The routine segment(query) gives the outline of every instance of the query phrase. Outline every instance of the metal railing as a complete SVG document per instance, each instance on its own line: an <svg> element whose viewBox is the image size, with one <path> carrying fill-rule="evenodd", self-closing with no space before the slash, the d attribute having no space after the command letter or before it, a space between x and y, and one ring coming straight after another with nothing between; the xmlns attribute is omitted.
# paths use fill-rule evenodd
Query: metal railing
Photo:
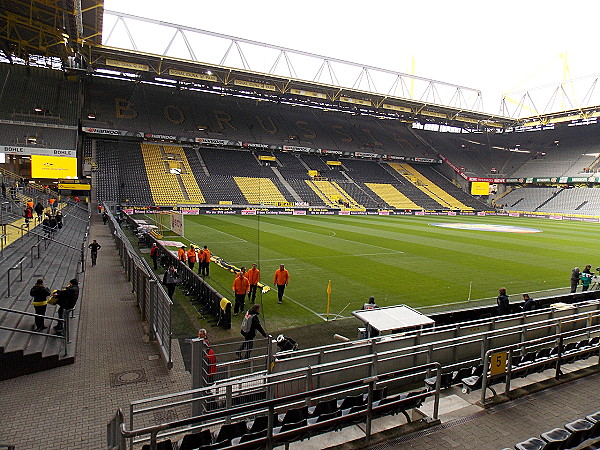
<svg viewBox="0 0 600 450"><path fill-rule="evenodd" d="M45 337L60 339L64 340L64 356L67 356L67 345L69 337L69 314L65 311L64 319L57 318L50 316L41 316L37 314L28 312L15 310L3 307L0 307L0 311L4 311L13 314L24 316L37 317L41 317L52 322L62 323L64 327L64 335L56 335L40 332L4 326L0 325L0 329L16 332L34 335L39 335Z"/></svg>
<svg viewBox="0 0 600 450"><path fill-rule="evenodd" d="M276 415L290 408L312 404L324 399L339 399L351 394L366 395L364 408L355 412L345 411L345 414L331 420L327 425L339 428L362 421L366 422L365 435L368 441L372 431L372 420L377 416L402 409L404 403L405 410L413 409L426 398L433 397L433 412L431 420L438 421L440 393L440 383L431 391L415 391L412 396L399 397L384 405L374 399L374 390L387 387L388 391L401 392L407 381L432 371L439 375L441 370L440 364L435 362L429 364L375 375L325 387L319 387L293 394L276 398L271 397L279 384L290 382L306 382L305 373L299 370L286 373L284 379L265 380L250 386L239 387L239 383L233 382L207 388L180 393L180 397L169 405L174 410L182 411L191 408L195 404L210 405L210 408L203 408L202 413L191 416L185 419L154 425L147 425L137 428L131 427L126 430L124 413L119 409L107 426L108 448L122 450L127 449L127 440L130 439L129 449L138 443L150 441L151 448L156 448L157 439L170 437L208 427L228 423L232 420L242 420L259 415L267 415L267 435L252 442L253 448L258 446L271 449L278 443L288 442L295 439L291 435L298 433L304 437L322 432L318 423L311 423L295 429L294 433L282 432L275 433ZM132 408L138 406L140 413L151 415L159 414L162 407L153 406L152 402L161 401L161 396L130 404ZM262 393L262 399L249 403L244 401L248 393L254 391Z"/></svg>
<svg viewBox="0 0 600 450"><path fill-rule="evenodd" d="M20 274L20 278L19 281L22 282L23 280L23 263L27 257L23 257L13 266L8 269L6 273L7 279L7 292L6 297L10 297L11 295L11 279L10 275L12 270L16 270L18 269Z"/></svg>
<svg viewBox="0 0 600 450"><path fill-rule="evenodd" d="M600 325L596 325L582 330L576 330L534 340L528 342L528 349L537 348L542 348L552 346L556 348L556 353L543 358L536 359L526 364L519 365L518 367L513 366L513 358L515 353L523 354L523 347L519 344L500 347L488 350L483 359L485 369L482 375L481 400L481 404L485 406L488 402L486 395L487 390L492 384L492 380L498 377L505 378L504 383L505 385L504 394L509 395L511 383L514 374L525 371L541 367L549 367L550 364L554 363L555 373L554 378L559 379L562 373L561 366L565 358L571 359L583 354L589 353L591 349L586 347L572 351L564 355L564 342L584 339L588 339L592 333L596 333L600 332ZM503 373L493 375L486 369L491 367L492 354L507 352L506 365L506 369ZM493 394L496 395L495 391L491 389Z"/></svg>
<svg viewBox="0 0 600 450"><path fill-rule="evenodd" d="M128 280L132 285L132 290L143 320L148 324L149 338L157 342L162 356L168 369L173 367L171 348L171 311L173 303L167 294L156 276L145 260L139 257L117 222L108 204L103 204L104 208L109 216L108 223L116 245Z"/></svg>

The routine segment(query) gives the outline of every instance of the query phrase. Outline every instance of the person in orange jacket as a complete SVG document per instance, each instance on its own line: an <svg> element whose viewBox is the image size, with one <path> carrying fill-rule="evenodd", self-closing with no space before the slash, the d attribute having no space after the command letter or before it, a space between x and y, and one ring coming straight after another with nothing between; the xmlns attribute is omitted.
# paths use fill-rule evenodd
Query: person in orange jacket
<svg viewBox="0 0 600 450"><path fill-rule="evenodd" d="M202 268L202 276L209 276L209 266L211 257L211 253L207 246L205 245L203 249L203 260L201 270Z"/></svg>
<svg viewBox="0 0 600 450"><path fill-rule="evenodd" d="M192 244L187 252L187 259L189 268L193 271L196 260L197 259L195 247Z"/></svg>
<svg viewBox="0 0 600 450"><path fill-rule="evenodd" d="M185 246L181 246L178 250L178 260L184 263L186 262L186 248Z"/></svg>
<svg viewBox="0 0 600 450"><path fill-rule="evenodd" d="M246 276L248 279L250 285L250 289L248 293L248 298L251 303L254 303L256 298L256 292L258 284L260 280L260 272L257 268L257 264L252 264L252 268L248 270Z"/></svg>
<svg viewBox="0 0 600 450"><path fill-rule="evenodd" d="M273 283L277 286L278 292L278 303L281 305L285 289L285 288L289 282L289 272L285 269L284 264L280 264L279 268L274 275L274 279Z"/></svg>
<svg viewBox="0 0 600 450"><path fill-rule="evenodd" d="M250 289L250 284L243 271L237 273L232 286L232 289L235 296L234 315L244 311L244 300L246 295Z"/></svg>

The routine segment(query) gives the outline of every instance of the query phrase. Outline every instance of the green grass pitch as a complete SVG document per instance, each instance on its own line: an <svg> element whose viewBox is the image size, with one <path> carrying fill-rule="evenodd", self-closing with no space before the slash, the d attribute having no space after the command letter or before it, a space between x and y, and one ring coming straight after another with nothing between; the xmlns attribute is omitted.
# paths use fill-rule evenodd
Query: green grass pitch
<svg viewBox="0 0 600 450"><path fill-rule="evenodd" d="M290 272L290 281L283 304L277 305L276 289L262 295L263 311L271 329L280 330L313 324L322 323L326 308L328 279L332 281L331 313L349 317L351 310L360 309L369 296L374 295L379 306L403 304L419 307L477 299L493 303L499 287L506 287L512 301L521 301L519 293L531 292L534 298L546 295L545 290L568 286L571 268L591 264L595 268L600 265L595 253L600 241L598 231L600 224L534 219L499 217L396 216L382 217L356 216L220 216L185 216L185 238L199 245L207 245L214 254L239 267L257 263L261 271L261 280L271 287L275 271L282 262ZM527 234L447 229L430 226L432 222L450 222L492 224L537 228L543 232ZM213 264L208 283L232 301L231 284L235 275Z"/></svg>

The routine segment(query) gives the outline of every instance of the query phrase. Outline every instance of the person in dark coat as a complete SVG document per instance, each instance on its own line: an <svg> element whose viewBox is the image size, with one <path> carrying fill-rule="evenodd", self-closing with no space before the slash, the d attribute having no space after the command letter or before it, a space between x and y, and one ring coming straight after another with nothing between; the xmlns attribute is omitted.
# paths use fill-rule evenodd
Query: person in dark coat
<svg viewBox="0 0 600 450"><path fill-rule="evenodd" d="M502 316L510 313L509 298L506 293L506 289L504 288L500 288L499 290L499 294L497 298L498 311L498 315Z"/></svg>
<svg viewBox="0 0 600 450"><path fill-rule="evenodd" d="M163 283L166 287L169 298L172 299L174 294L175 288L179 281L178 274L173 265L171 265L168 270L164 272L163 279Z"/></svg>
<svg viewBox="0 0 600 450"><path fill-rule="evenodd" d="M62 229L63 225L63 216L60 210L58 211L57 212L55 218L58 229Z"/></svg>
<svg viewBox="0 0 600 450"><path fill-rule="evenodd" d="M48 222L50 230L53 236L54 234L58 229L57 225L57 221L55 216L51 215L49 218L49 222Z"/></svg>
<svg viewBox="0 0 600 450"><path fill-rule="evenodd" d="M235 353L241 360L243 357L247 359L250 358L250 354L253 347L253 340L258 330L266 339L267 335L262 327L259 320L260 304L256 304L249 310L248 310L242 322L242 326L241 333L244 337L244 341ZM244 350L245 354L243 355Z"/></svg>
<svg viewBox="0 0 600 450"><path fill-rule="evenodd" d="M44 206L39 202L35 205L34 209L37 215L38 220L41 220L42 215L44 210Z"/></svg>
<svg viewBox="0 0 600 450"><path fill-rule="evenodd" d="M571 291L569 292L574 293L575 293L577 289L578 283L579 285L580 275L580 269L579 267L575 267L572 271L570 279Z"/></svg>
<svg viewBox="0 0 600 450"><path fill-rule="evenodd" d="M101 247L102 246L96 242L98 241L94 240L93 241L88 247L91 249L91 258L92 266L96 266L97 254L98 256L98 251Z"/></svg>
<svg viewBox="0 0 600 450"><path fill-rule="evenodd" d="M109 217L106 211L105 210L102 214L102 216L103 224L106 225L108 221Z"/></svg>
<svg viewBox="0 0 600 450"><path fill-rule="evenodd" d="M527 312L536 309L537 305L535 301L535 300L530 298L529 294L523 294L524 305L523 306L523 311Z"/></svg>
<svg viewBox="0 0 600 450"><path fill-rule="evenodd" d="M41 331L47 328L44 323L44 317L46 312L47 304L47 300L51 293L49 289L44 285L44 279L38 279L35 285L31 288L30 292L30 296L33 297L33 305L36 313L34 331Z"/></svg>
<svg viewBox="0 0 600 450"><path fill-rule="evenodd" d="M77 279L72 279L67 287L64 289L56 292L57 300L56 304L59 305L58 316L60 319L64 319L64 314L66 310L70 310L74 308L78 299L79 295L79 288ZM60 321L54 328L57 335L63 335L63 325Z"/></svg>
<svg viewBox="0 0 600 450"><path fill-rule="evenodd" d="M45 236L48 237L50 236L51 229L50 224L50 219L49 215L46 215L46 216L42 222L42 228Z"/></svg>

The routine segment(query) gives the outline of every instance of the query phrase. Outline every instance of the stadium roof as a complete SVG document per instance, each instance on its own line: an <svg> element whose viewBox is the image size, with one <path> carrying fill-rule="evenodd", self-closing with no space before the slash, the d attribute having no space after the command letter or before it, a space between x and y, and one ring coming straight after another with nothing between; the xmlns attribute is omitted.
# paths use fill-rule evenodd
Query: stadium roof
<svg viewBox="0 0 600 450"><path fill-rule="evenodd" d="M0 0L0 48L9 60L14 56L27 60L30 55L35 55L53 57L64 59L74 54L85 44L100 44L102 39L103 13L103 0Z"/></svg>
<svg viewBox="0 0 600 450"><path fill-rule="evenodd" d="M536 114L524 119L486 113L478 110L481 93L474 89L294 50L116 12L104 11L102 0L0 0L0 49L10 62L14 56L27 63L35 56L58 58L65 70L71 68L67 62L69 57L81 55L87 60L86 72L105 72L117 77L193 89L205 89L225 95L235 93L279 101L288 101L350 112L424 123L428 122L470 129L501 129L526 124L533 126L593 118L600 115L599 106L547 114ZM126 20L143 21L153 25L171 27L175 32L162 55L137 50L133 34L125 24ZM230 42L228 50L221 60L216 62L202 62L197 59L185 33L201 33ZM279 64L287 65L289 74L272 69L266 73L250 69L250 65L244 62L243 45L252 45L274 51L278 57L273 67ZM118 20L124 23L134 50L101 45L104 13L118 15ZM294 55L321 59L321 73L328 72L331 78L323 82L320 77L299 76L291 65ZM168 55L169 47L178 34L184 39L189 51L189 57L175 57ZM342 65L345 71L358 70L358 77L353 84L338 83L334 65ZM407 83L421 83L424 87L420 94L412 96L401 86ZM392 84L379 91L374 88L376 76L387 76ZM227 64L231 47L238 52L243 65ZM453 96L450 100L442 98L439 92L445 88Z"/></svg>

